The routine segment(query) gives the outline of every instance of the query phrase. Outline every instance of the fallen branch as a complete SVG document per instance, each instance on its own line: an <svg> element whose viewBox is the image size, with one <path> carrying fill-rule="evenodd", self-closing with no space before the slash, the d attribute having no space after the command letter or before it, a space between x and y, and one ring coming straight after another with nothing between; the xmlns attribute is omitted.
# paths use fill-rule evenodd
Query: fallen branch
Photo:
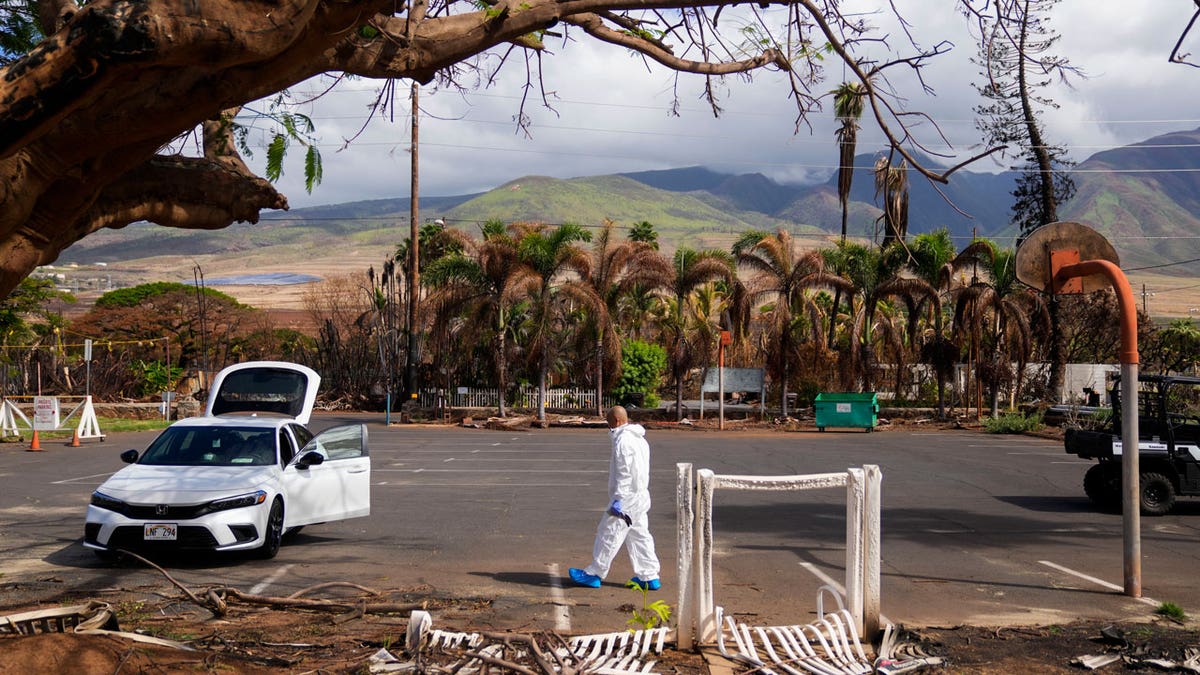
<svg viewBox="0 0 1200 675"><path fill-rule="evenodd" d="M194 604L206 608L218 617L224 617L228 611L227 597L247 603L280 608L298 608L346 613L355 611L378 614L399 613L427 609L427 602L413 603L369 603L352 600L322 600L295 597L315 590L333 587L348 587L358 589L375 596L382 595L377 591L348 582L329 582L302 589L287 597L263 596L245 593L231 587L216 587L207 589L204 594L206 599L202 600L197 594L171 576L165 569L141 556L119 548L117 552L138 560L160 572L166 579L185 594Z"/></svg>
<svg viewBox="0 0 1200 675"><path fill-rule="evenodd" d="M341 587L351 588L362 591L373 596L380 596L380 592L360 585L349 582L339 582L335 581L318 584L297 591L286 597L289 598L299 598L311 592L328 588Z"/></svg>
<svg viewBox="0 0 1200 675"><path fill-rule="evenodd" d="M192 591L172 577L165 569L141 556L123 549L117 549L118 553L134 558L155 569L161 573L166 579L183 592L191 601L197 605L208 609L218 616L224 616L226 612L226 608L225 603L218 598L216 602L212 603L203 601Z"/></svg>
<svg viewBox="0 0 1200 675"><path fill-rule="evenodd" d="M427 607L427 602L413 603L357 603L352 601L336 600L323 600L287 597L263 596L244 593L233 588L222 589L228 597L251 604L263 605L277 607L288 607L330 611L347 612L361 608L365 613L394 613L409 612Z"/></svg>

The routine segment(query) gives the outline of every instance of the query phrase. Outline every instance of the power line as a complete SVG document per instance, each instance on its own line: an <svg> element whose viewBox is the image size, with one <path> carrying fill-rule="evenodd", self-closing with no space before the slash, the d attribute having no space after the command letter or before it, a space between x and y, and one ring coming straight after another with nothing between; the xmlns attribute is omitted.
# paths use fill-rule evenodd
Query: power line
<svg viewBox="0 0 1200 675"><path fill-rule="evenodd" d="M1174 266L1193 263L1200 262L1200 258L1197 258L1188 260L1161 264L1135 268L1131 268L1125 271L1140 271Z"/></svg>

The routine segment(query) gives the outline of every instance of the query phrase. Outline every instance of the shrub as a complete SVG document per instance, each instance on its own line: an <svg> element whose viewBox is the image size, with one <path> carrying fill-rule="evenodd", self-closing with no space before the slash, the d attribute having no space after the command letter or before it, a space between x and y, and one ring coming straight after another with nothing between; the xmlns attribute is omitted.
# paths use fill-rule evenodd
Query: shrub
<svg viewBox="0 0 1200 675"><path fill-rule="evenodd" d="M990 433L1003 434L1016 434L1039 430L1044 428L1041 411L1027 415L1016 413L1005 414L995 418L984 419L984 429Z"/></svg>
<svg viewBox="0 0 1200 675"><path fill-rule="evenodd" d="M611 390L613 395L622 403L627 402L633 394L644 394L644 406L651 407L657 405L658 399L656 391L661 382L663 373L667 367L667 358L665 350L660 346L636 340L629 340L622 345L622 367L621 376Z"/></svg>

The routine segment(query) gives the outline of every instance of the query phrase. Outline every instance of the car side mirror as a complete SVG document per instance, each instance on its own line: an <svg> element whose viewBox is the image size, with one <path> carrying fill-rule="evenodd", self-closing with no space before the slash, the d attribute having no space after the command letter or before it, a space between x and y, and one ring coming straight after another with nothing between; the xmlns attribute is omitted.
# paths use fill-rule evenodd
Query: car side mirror
<svg viewBox="0 0 1200 675"><path fill-rule="evenodd" d="M136 462L139 456L138 450L131 449L121 453L120 458L123 462L131 464Z"/></svg>
<svg viewBox="0 0 1200 675"><path fill-rule="evenodd" d="M321 464L325 461L325 457L317 451L309 451L300 457L295 464L298 469L306 469L312 466Z"/></svg>

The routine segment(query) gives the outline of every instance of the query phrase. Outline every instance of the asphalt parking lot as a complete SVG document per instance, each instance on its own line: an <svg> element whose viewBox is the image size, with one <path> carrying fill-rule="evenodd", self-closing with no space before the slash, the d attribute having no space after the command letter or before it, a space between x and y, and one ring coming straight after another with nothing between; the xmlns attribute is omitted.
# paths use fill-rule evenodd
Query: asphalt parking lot
<svg viewBox="0 0 1200 675"><path fill-rule="evenodd" d="M1121 517L1092 510L1080 487L1087 463L1065 454L1057 441L962 431L808 432L713 432L651 429L653 507L650 520L663 566L664 600L676 604L675 477L679 461L729 474L782 475L825 473L875 463L882 470L882 612L889 621L911 625L1060 623L1078 618L1148 617L1158 603L1167 600L1193 612L1200 608L1200 592L1192 581L1199 552L1200 502L1184 500L1170 516L1143 520L1143 599L1122 596ZM587 564L595 526L606 501L608 439L604 430L487 431L454 427L384 426L379 415L316 417L316 429L353 418L369 424L372 459L372 515L366 518L307 528L272 561L222 555L164 561L181 582L201 586L225 582L255 593L284 594L323 581L351 581L377 588L426 587L432 593L487 599L487 607L472 617L444 617L492 628L553 628L573 632L621 630L638 595L622 586L632 573L622 553L601 590L575 588L565 579L567 567ZM92 490L121 465L117 455L126 448L144 446L153 434L116 434L78 449L43 441L44 453L31 453L15 443L0 447L0 605L12 607L36 595L164 583L158 574L133 565L105 565L80 545L84 508ZM817 588L844 580L845 491L835 489L797 493L718 493L714 510L716 602L735 615L764 624L807 623L815 612Z"/></svg>

